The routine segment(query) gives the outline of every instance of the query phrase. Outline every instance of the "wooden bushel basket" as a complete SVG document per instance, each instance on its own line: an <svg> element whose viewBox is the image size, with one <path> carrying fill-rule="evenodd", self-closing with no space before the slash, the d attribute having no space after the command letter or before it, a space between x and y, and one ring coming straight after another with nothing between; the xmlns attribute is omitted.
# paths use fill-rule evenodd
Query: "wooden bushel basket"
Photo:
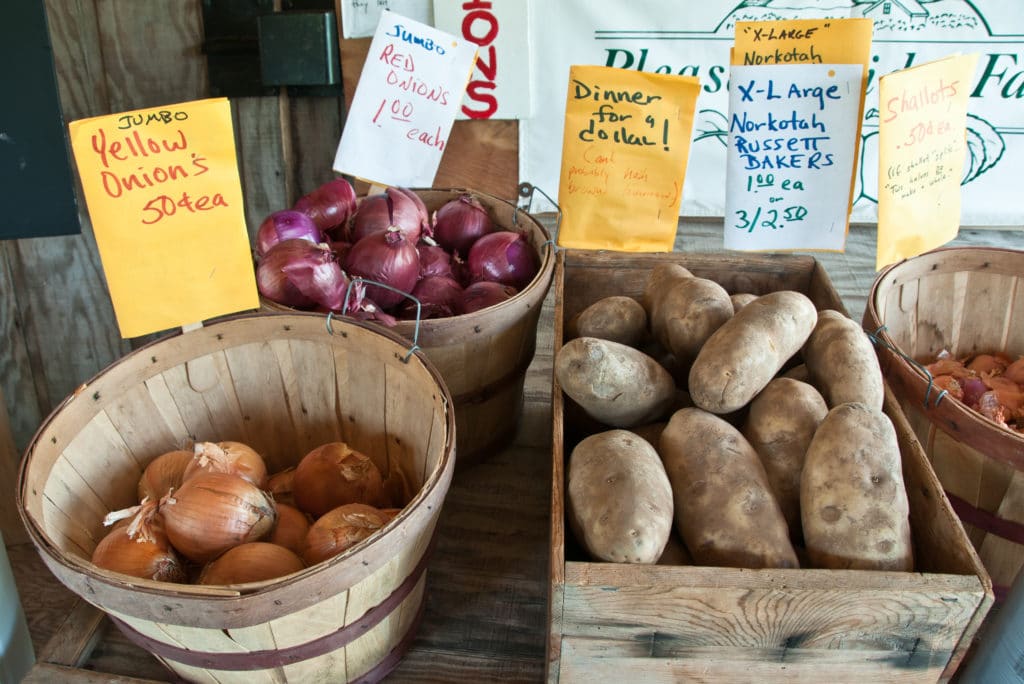
<svg viewBox="0 0 1024 684"><path fill-rule="evenodd" d="M425 571L437 522L454 468L454 424L450 396L434 366L400 337L357 322L308 314L263 314L227 318L194 331L163 338L121 359L81 387L48 417L28 447L18 479L18 509L32 539L49 569L76 594L106 612L128 637L151 652L179 676L190 681L243 682L376 681L393 668L411 642L424 604ZM149 460L190 440L242 440L263 454L270 473L295 464L313 447L339 439L370 456L407 505L384 529L341 555L277 580L226 587L160 583L105 571L88 560L104 532L103 515L135 503L136 482Z"/></svg>
<svg viewBox="0 0 1024 684"><path fill-rule="evenodd" d="M864 329L878 338L876 347L885 375L900 403L993 581L998 599L1013 582L1024 562L1024 435L1003 427L951 397L941 395L920 364L932 360L943 348L958 357L977 352L1004 352L1014 357L1024 353L1024 251L974 247L938 249L890 266L879 274L870 292L863 320Z"/></svg>
<svg viewBox="0 0 1024 684"><path fill-rule="evenodd" d="M511 202L478 191L459 189L415 189L432 214L444 204L468 192L480 201L500 229L522 231L538 253L540 268L532 282L509 300L477 312L447 318L421 320L417 344L439 370L454 399L459 468L484 460L490 452L506 447L512 440L521 415L526 372L534 357L538 322L543 302L551 284L555 264L554 247L550 233L538 220ZM392 330L410 341L414 338L415 321L400 321ZM292 310L262 297L263 308L270 310Z"/></svg>

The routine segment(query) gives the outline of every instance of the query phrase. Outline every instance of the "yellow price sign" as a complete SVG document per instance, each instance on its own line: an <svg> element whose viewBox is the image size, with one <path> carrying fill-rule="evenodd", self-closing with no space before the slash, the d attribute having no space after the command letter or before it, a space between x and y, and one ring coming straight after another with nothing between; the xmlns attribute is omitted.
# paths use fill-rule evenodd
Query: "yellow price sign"
<svg viewBox="0 0 1024 684"><path fill-rule="evenodd" d="M574 66L570 68L559 195L559 204L563 214L558 243L567 247L629 251L672 251L691 140L694 113L700 86L696 77L655 74L608 67Z"/></svg>
<svg viewBox="0 0 1024 684"><path fill-rule="evenodd" d="M259 307L254 268L245 220L243 197L238 171L230 104L224 97L101 116L72 122L69 126L72 147L121 335L128 338L198 322L212 317Z"/></svg>

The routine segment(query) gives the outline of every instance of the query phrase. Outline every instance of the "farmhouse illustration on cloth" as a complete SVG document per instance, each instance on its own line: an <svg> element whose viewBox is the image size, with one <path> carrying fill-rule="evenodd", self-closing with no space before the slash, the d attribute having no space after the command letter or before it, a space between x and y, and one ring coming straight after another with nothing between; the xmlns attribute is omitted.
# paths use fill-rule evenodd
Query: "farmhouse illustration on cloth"
<svg viewBox="0 0 1024 684"><path fill-rule="evenodd" d="M687 7L686 13L668 0L644 0L635 8L604 7L599 12L582 0L551 0L551 17L533 22L533 60L551 75L535 73L536 101L550 103L525 124L525 161L521 162L521 176L557 189L555 152L561 148L560 139L541 129L548 127L559 129L555 118L564 111L564 83L555 78L563 64L597 64L641 71L697 76L701 82L681 214L699 216L723 215L724 197L722 186L728 128L729 53L737 22L824 18L871 18L872 36L853 220L876 220L877 212L878 119L878 80L882 75L957 54L978 54L968 113L968 158L962 173L964 225L1004 225L1019 221L1000 199L1014 192L1010 179L1024 173L1024 12L1020 3L1003 0L779 0L709 1Z"/></svg>

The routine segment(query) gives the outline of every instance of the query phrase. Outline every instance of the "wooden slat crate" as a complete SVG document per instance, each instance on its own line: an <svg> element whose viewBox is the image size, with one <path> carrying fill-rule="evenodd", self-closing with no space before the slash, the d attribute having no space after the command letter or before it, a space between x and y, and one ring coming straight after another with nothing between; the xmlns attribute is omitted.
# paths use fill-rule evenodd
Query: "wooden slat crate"
<svg viewBox="0 0 1024 684"><path fill-rule="evenodd" d="M991 582L890 391L884 406L898 433L909 500L917 573L804 569L757 570L713 567L614 564L590 561L565 531L565 469L575 425L567 425L562 393L556 379L553 391L553 446L548 681L622 682L728 681L845 682L856 681L929 682L949 680L964 656L993 601ZM555 356L563 343L566 322L600 297L616 294L640 298L650 268L664 261L676 261L698 276L716 280L731 293L793 289L808 295L819 309L846 310L824 270L814 257L789 255L630 254L563 249L556 264Z"/></svg>

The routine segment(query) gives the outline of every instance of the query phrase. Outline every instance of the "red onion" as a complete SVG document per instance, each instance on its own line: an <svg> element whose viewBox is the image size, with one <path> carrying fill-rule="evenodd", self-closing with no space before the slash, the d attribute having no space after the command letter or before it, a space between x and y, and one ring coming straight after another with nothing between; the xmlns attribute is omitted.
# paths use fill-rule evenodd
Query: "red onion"
<svg viewBox="0 0 1024 684"><path fill-rule="evenodd" d="M300 198L292 208L308 215L323 232L337 238L342 236L350 218L356 210L356 194L351 184L345 178L336 178L325 183L310 193Z"/></svg>
<svg viewBox="0 0 1024 684"><path fill-rule="evenodd" d="M334 255L326 245L312 243L302 239L294 238L280 242L269 249L258 261L256 271L258 290L264 296L283 305L298 308L311 308L318 305L331 309L340 309L347 281Z"/></svg>
<svg viewBox="0 0 1024 684"><path fill-rule="evenodd" d="M513 231L500 231L487 234L478 239L471 248L467 260L470 278L473 282L484 280L498 282L509 285L521 290L531 282L539 270L539 259L537 253L521 234Z"/></svg>
<svg viewBox="0 0 1024 684"><path fill-rule="evenodd" d="M354 243L371 234L382 231L390 227L396 227L403 231L411 243L415 244L423 233L425 209L421 212L418 204L410 196L418 198L412 193L399 188L388 188L384 193L368 196L359 205L353 218L351 230L351 239Z"/></svg>
<svg viewBox="0 0 1024 684"><path fill-rule="evenodd" d="M274 245L286 239L299 238L314 243L319 243L323 240L322 232L308 215L298 211L286 209L274 212L265 218L258 229L255 241L256 253L260 257Z"/></svg>
<svg viewBox="0 0 1024 684"><path fill-rule="evenodd" d="M467 286L463 293L463 313L471 313L489 307L507 300L516 295L518 291L514 287L491 281L480 281Z"/></svg>
<svg viewBox="0 0 1024 684"><path fill-rule="evenodd" d="M434 219L434 239L447 251L466 256L474 242L483 235L493 232L495 228L484 206L475 198L468 194L462 194L457 198L446 203L437 212Z"/></svg>
<svg viewBox="0 0 1024 684"><path fill-rule="evenodd" d="M417 245L420 265L420 277L425 278L433 276L441 276L454 277L452 266L452 259L451 255L438 245L432 245L428 243L422 242Z"/></svg>
<svg viewBox="0 0 1024 684"><path fill-rule="evenodd" d="M962 402L972 408L977 408L981 397L989 390L988 386L979 378L972 377L961 380L960 383L963 390L963 397Z"/></svg>
<svg viewBox="0 0 1024 684"><path fill-rule="evenodd" d="M397 187L391 188L396 192L404 195L413 202L417 209L420 217L421 229L423 234L431 238L433 234L433 230L429 212L424 202L420 196L410 189L395 186Z"/></svg>
<svg viewBox="0 0 1024 684"><path fill-rule="evenodd" d="M444 318L462 314L463 289L461 285L449 276L428 276L420 280L411 293L421 304L419 314L421 319ZM415 319L417 314L416 303L411 300L407 300L399 305L397 313L399 318L410 319Z"/></svg>
<svg viewBox="0 0 1024 684"><path fill-rule="evenodd" d="M384 231L368 235L354 244L346 262L346 269L351 277L359 277L385 284L407 293L412 291L419 277L419 257L414 243L397 227L390 227ZM386 310L398 304L404 297L396 292L368 284L366 293L377 305Z"/></svg>

